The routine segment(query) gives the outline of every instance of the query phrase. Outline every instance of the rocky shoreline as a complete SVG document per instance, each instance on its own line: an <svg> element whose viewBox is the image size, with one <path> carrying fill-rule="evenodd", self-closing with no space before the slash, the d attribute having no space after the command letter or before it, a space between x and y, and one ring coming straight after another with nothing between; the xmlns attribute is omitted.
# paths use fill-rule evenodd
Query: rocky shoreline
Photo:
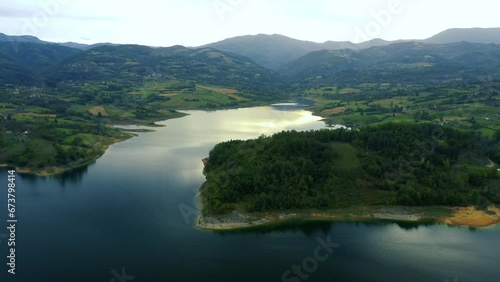
<svg viewBox="0 0 500 282"><path fill-rule="evenodd" d="M492 226L500 223L500 209L495 207L491 207L486 211L479 211L472 207L464 208L443 207L421 208L413 208L394 206L386 206L382 207L361 207L341 209L324 211L305 211L274 213L248 213L236 210L226 215L206 215L200 214L197 220L196 227L204 230L221 231L226 231L259 227L260 226L271 225L296 220L320 220L343 221L369 221L371 220L414 223L427 222L434 222L438 224L443 224L476 228L480 228ZM451 216L446 216L432 215L428 214L429 209L435 209L437 208L444 212L449 212Z"/></svg>

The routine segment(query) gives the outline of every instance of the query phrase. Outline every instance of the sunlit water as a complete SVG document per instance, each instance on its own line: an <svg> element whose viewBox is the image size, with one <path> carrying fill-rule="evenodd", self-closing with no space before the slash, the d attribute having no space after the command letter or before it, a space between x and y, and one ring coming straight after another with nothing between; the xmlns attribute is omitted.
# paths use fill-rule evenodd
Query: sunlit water
<svg viewBox="0 0 500 282"><path fill-rule="evenodd" d="M296 223L273 228L240 233L213 233L194 229L195 193L204 180L201 161L215 144L226 140L255 138L263 134L269 135L282 130L304 130L324 128L324 123L299 107L286 104L279 106L211 112L192 111L184 118L162 122L166 127L160 128L154 133L142 133L137 138L112 146L104 156L89 167L58 177L42 178L17 175L17 256L16 276L7 275L7 243L1 235L7 233L5 228L7 173L5 169L0 170L0 183L4 183L0 194L0 281L18 281L22 282L93 281L176 281L282 281L283 274L289 269L288 281L461 281L500 281L500 230L498 226L486 229L452 228L444 225L424 226L401 226L390 223ZM314 263L314 252L320 246L319 239L326 241L328 237L339 246L323 261ZM304 260L315 270L310 273L302 269L304 277L293 273L294 264L302 267ZM123 268L127 277L121 277Z"/></svg>

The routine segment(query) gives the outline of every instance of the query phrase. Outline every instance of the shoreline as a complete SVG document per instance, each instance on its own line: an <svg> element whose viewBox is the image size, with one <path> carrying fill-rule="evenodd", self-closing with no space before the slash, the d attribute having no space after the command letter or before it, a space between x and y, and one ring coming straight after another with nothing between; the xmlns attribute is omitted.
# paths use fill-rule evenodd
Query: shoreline
<svg viewBox="0 0 500 282"><path fill-rule="evenodd" d="M212 214L206 211L204 204L209 197L205 197L208 180L201 185L196 196L199 208L195 227L203 230L218 231L226 231L255 228L259 227L277 225L293 221L312 221L316 220L357 222L362 221L387 221L397 223L406 223L421 224L430 223L473 228L485 228L500 225L500 205L491 204L488 208L483 207L479 209L474 206L463 207L453 206L430 206L414 207L390 205L382 206L355 206L344 208L338 208L324 209L310 208L299 210L294 210L267 212L248 212L243 209L245 203L222 203L218 202L219 206L223 204L230 206L233 210L224 214ZM203 174L207 176L205 169L208 162L208 157L201 160L204 165ZM488 159L492 166L495 164Z"/></svg>
<svg viewBox="0 0 500 282"><path fill-rule="evenodd" d="M28 175L33 175L41 177L55 176L80 168L87 166L94 163L104 155L111 146L116 144L121 143L136 137L136 135L128 134L128 137L124 139L113 139L113 142L111 144L101 145L102 154L99 154L94 158L70 164L64 166L60 166L48 167L40 169L24 168L14 166L16 165L5 164L4 168L5 167L14 167L17 172L21 174Z"/></svg>
<svg viewBox="0 0 500 282"><path fill-rule="evenodd" d="M77 169L92 164L104 155L109 148L112 145L126 141L138 136L136 133L153 133L157 131L153 128L164 128L168 125L158 124L158 122L167 121L167 120L184 118L190 114L181 111L191 111L193 110L175 110L179 115L171 117L167 117L152 120L146 123L136 122L136 123L128 121L115 121L113 125L110 125L122 133L130 135L126 138L121 140L119 139L115 139L112 144L101 146L103 153L90 160L85 160L75 163L63 166L58 166L39 168L25 168L14 165L8 163L4 164L0 164L0 168L10 167L14 168L19 174L32 175L43 177L52 176L56 176L72 170ZM250 105L242 107L225 107L218 109L213 109L213 111L254 107L266 105L258 103L260 105ZM130 129L122 128L119 126L128 126L133 125L152 128L153 129ZM197 109L201 111L210 111L206 109Z"/></svg>
<svg viewBox="0 0 500 282"><path fill-rule="evenodd" d="M62 166L55 166L40 168L35 168L17 167L16 165L8 164L0 164L0 168L7 167L15 168L18 173L26 175L32 175L41 177L56 176L80 168L87 166L95 162L103 156L111 146L129 140L138 136L137 133L153 133L157 131L154 128L163 128L167 126L156 123L172 119L182 118L188 115L188 114L176 111L180 114L178 116L152 120L148 123L143 124L139 122L135 123L115 121L114 125L110 125L126 136L121 139L114 138L110 144L102 145L100 148L103 154L97 154L94 158L85 160ZM132 129L120 128L120 126L127 126L132 124L138 126L153 128L152 129Z"/></svg>
<svg viewBox="0 0 500 282"><path fill-rule="evenodd" d="M202 210L201 199L199 199L200 211L196 223L196 228L212 231L231 231L249 229L261 227L277 225L289 222L298 221L306 221L323 220L335 222L344 221L350 222L369 221L385 221L397 223L415 223L415 224L432 222L436 224L444 224L452 226L459 226L473 228L485 228L500 224L500 208L492 206L486 211L480 211L472 207L413 207L391 206L373 206L375 207L364 206L326 210L322 211L316 210L304 210L284 212L248 213L236 210L228 214L222 215L202 215ZM200 198L199 192L197 197Z"/></svg>

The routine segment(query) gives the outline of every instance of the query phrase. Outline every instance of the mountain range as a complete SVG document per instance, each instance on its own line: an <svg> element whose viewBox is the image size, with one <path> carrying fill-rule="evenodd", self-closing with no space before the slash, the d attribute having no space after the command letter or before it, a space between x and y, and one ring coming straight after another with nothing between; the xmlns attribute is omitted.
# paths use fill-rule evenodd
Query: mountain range
<svg viewBox="0 0 500 282"><path fill-rule="evenodd" d="M373 47L377 47L412 41L433 44L446 44L464 41L472 43L477 43L490 44L488 43L500 44L500 28L494 28L484 29L474 28L472 29L450 29L440 33L426 40L407 40L387 41L380 39L375 39L365 42L356 44L351 42L346 41L342 42L330 41L323 43L318 43L298 40L279 35L268 35L262 34L237 37L228 39L218 42L205 45L202 47L210 47L246 56L254 60L263 66L273 70L276 70L293 61L312 52L323 50L340 50L344 49L361 50Z"/></svg>
<svg viewBox="0 0 500 282"><path fill-rule="evenodd" d="M358 44L347 42L332 42L318 43L298 40L279 35L258 35L237 37L195 48L176 46L165 48L158 48L136 45L119 45L107 43L91 45L72 43L55 43L43 41L33 36L8 36L0 33L0 84L34 84L46 82L57 83L67 81L77 82L94 81L116 81L124 83L140 82L145 77L155 76L167 79L194 80L204 83L265 92L293 84L324 85L331 83L410 81L433 81L459 79L471 79L497 73L500 69L500 28L488 29L450 29L425 40L386 41L377 39Z"/></svg>
<svg viewBox="0 0 500 282"><path fill-rule="evenodd" d="M422 42L407 42L359 50L344 49L340 50L324 50L310 53L287 64L279 70L290 82L303 83L307 82L322 85L342 83L354 84L375 82L380 83L389 82L394 83L403 82L412 83L475 79L500 72L500 45L494 44L484 44L463 42L444 44L426 44Z"/></svg>
<svg viewBox="0 0 500 282"><path fill-rule="evenodd" d="M297 40L281 35L276 34L272 35L261 34L255 35L242 36L228 39L218 42L205 45L201 47L207 47L214 48L237 54L241 54L250 58L265 67L273 70L277 70L292 61L312 52L323 50L340 50L344 49L359 50L377 46L384 46L403 41L396 41L392 42L379 39L374 39L363 43L357 44L351 42L345 41L340 42L330 41L323 43L319 43L308 41Z"/></svg>

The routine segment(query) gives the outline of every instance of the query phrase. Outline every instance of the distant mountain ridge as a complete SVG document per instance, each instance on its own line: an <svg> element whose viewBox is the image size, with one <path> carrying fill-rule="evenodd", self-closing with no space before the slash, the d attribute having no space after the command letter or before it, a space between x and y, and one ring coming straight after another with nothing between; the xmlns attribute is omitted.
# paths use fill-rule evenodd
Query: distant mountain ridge
<svg viewBox="0 0 500 282"><path fill-rule="evenodd" d="M463 41L473 43L492 44L500 44L500 28L474 28L464 29L457 28L453 29L449 29L438 34L428 39L424 40L425 43L442 44L452 43L459 42Z"/></svg>
<svg viewBox="0 0 500 282"><path fill-rule="evenodd" d="M387 46L395 43L412 42L421 42L429 44L445 44L461 42L463 41L473 43L492 44L500 44L500 28L456 28L446 30L427 39L423 40L406 40L388 41L381 39L375 39L360 43L354 43L347 41L329 41L322 43L294 39L282 35L276 34L270 35L264 34L239 36L193 48L213 48L247 57L253 60L259 64L271 70L278 70L294 60L313 52L324 50L340 50L344 49L359 50L367 49L373 47ZM0 42L12 42L14 47L19 43L23 42L45 44L54 44L53 42L49 42L41 40L33 36L11 36L0 33ZM72 42L54 43L60 45L81 50L87 50L101 46L117 45L119 44L101 43L90 45Z"/></svg>
<svg viewBox="0 0 500 282"><path fill-rule="evenodd" d="M46 42L41 40L34 36L27 35L21 36L12 36L1 33L0 34L0 42L15 42L17 43L22 42L37 43L44 44L48 42Z"/></svg>
<svg viewBox="0 0 500 282"><path fill-rule="evenodd" d="M12 84L39 85L43 83L53 85L61 82L76 83L96 82L101 83L116 83L130 85L135 84L141 85L145 79L153 77L164 80L194 81L201 83L231 87L255 93L274 93L276 83L279 79L277 74L261 66L244 56L233 54L210 48L194 49L178 46L159 48L137 45L105 45L86 50L81 50L54 44L45 43L17 42L15 49L10 42L0 42L0 84Z"/></svg>
<svg viewBox="0 0 500 282"><path fill-rule="evenodd" d="M38 44L39 40L33 37L19 37L20 41L0 41L0 84L19 84L40 82L42 73L61 62L65 59L81 52L80 50L63 46L56 44L43 42Z"/></svg>
<svg viewBox="0 0 500 282"><path fill-rule="evenodd" d="M40 40L40 39L34 36L27 35L19 36L13 36L0 33L0 42L10 42L13 48L15 49L19 43L26 43L49 44L56 44L62 46L73 48L81 50L86 50L97 47L105 45L116 45L118 44L106 43L99 43L90 45L86 44L71 42L58 43Z"/></svg>
<svg viewBox="0 0 500 282"><path fill-rule="evenodd" d="M119 45L107 44L83 45L76 43L65 43L61 44L46 42L32 36L8 36L0 33L0 84L38 84L49 81L53 83L71 81L79 83L87 81L113 81L126 83L139 82L148 77L159 76L168 79L193 80L203 83L225 86L265 93L279 89L286 92L288 86L301 84L316 85L357 81L388 82L403 80L415 82L466 79L500 72L500 45L494 43L499 40L496 36L500 29L447 30L427 40L409 41L387 41L376 39L359 44L329 41L324 43L297 40L280 35L261 35L232 38L203 47L189 48L178 46L157 48L138 45ZM431 44L436 41L456 41L450 44Z"/></svg>
<svg viewBox="0 0 500 282"><path fill-rule="evenodd" d="M430 44L435 43L444 44L464 41L472 43L481 43L486 44L491 43L500 44L500 28L483 29L479 28L471 29L451 29L445 31L425 40L407 40L387 41L380 39L375 39L365 42L356 44L351 42L341 41L343 42L328 41L324 43L297 40L281 35L267 35L263 34L234 37L217 42L205 45L200 47L210 47L246 56L252 59L263 66L273 70L277 70L294 60L313 52L324 50L340 50L344 49L359 50L367 49L373 47L387 46L395 43L414 42L421 42Z"/></svg>
<svg viewBox="0 0 500 282"><path fill-rule="evenodd" d="M384 83L392 83L403 82L416 83L449 80L460 80L475 79L482 76L500 74L500 45L462 42L447 44L427 44L423 42L407 42L359 50L346 49L342 50L323 50L310 53L285 65L278 71L292 83L302 83L316 85L329 85L341 83L354 84L373 82Z"/></svg>
<svg viewBox="0 0 500 282"><path fill-rule="evenodd" d="M47 76L51 81L75 81L79 82L92 81L118 81L123 83L140 82L144 77L151 76L161 77L171 80L193 80L202 83L225 86L232 86L239 85L241 89L252 90L258 89L262 85L269 85L277 80L276 75L269 70L240 55L230 54L212 48L192 49L181 46L155 48L138 45L120 45L118 46L102 46L81 52L65 60L50 70Z"/></svg>
<svg viewBox="0 0 500 282"><path fill-rule="evenodd" d="M254 60L258 63L265 67L273 70L277 70L285 64L305 55L312 52L323 50L334 50L349 49L358 50L378 46L384 46L395 42L385 41L381 39L376 39L359 44L355 44L351 42L345 41L338 42L332 41L328 41L323 43L319 43L308 41L298 40L281 35L275 34L272 35L260 34L258 35L249 35L226 39L222 41L201 46L201 48L209 47L246 56Z"/></svg>

